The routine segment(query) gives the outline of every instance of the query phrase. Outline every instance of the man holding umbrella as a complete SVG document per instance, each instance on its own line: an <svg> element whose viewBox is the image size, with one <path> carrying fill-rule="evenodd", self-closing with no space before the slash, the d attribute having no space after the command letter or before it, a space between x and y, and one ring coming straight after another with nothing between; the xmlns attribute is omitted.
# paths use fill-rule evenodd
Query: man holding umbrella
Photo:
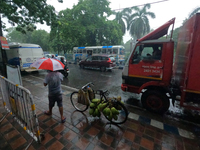
<svg viewBox="0 0 200 150"><path fill-rule="evenodd" d="M59 106L59 110L61 118L61 122L63 123L66 121L66 117L63 116L63 111L62 96L61 81L63 80L63 76L60 72L56 71L64 68L64 65L58 60L53 59L49 58L50 59L42 58L31 64L32 67L36 67L38 69L43 69L48 70L48 74L45 77L44 82L44 86L48 86L49 95L48 93L49 103L49 110L44 112L47 115L52 115L52 110L55 104L56 101L57 103L58 108Z"/></svg>

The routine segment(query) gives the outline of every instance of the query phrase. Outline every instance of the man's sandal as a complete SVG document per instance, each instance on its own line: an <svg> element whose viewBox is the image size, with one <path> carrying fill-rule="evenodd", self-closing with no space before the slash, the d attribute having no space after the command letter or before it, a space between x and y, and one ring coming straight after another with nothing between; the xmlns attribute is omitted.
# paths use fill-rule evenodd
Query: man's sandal
<svg viewBox="0 0 200 150"><path fill-rule="evenodd" d="M62 121L61 119L61 123L65 123L66 121L66 116Z"/></svg>

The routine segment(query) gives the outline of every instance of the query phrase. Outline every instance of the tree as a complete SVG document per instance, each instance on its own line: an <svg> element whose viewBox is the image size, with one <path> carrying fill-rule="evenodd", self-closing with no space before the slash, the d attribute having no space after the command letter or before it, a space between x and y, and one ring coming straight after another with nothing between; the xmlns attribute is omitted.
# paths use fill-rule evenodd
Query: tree
<svg viewBox="0 0 200 150"><path fill-rule="evenodd" d="M6 27L4 22L2 22L1 17L1 16L7 18L10 24L11 23L13 25L17 24L18 25L17 30L23 32L21 33L25 33L27 31L31 31L35 29L36 29L35 23L39 23L44 24L45 21L47 25L51 25L52 20L55 20L56 16L54 7L50 5L47 5L46 0L10 0L1 0L0 3L0 36L4 35L3 34L2 31L5 30ZM62 2L62 0L57 0L60 2Z"/></svg>
<svg viewBox="0 0 200 150"><path fill-rule="evenodd" d="M53 48L59 53L65 52L71 50L76 46L84 46L107 45L116 45L121 43L122 39L122 33L119 24L115 21L108 21L106 17L112 14L111 10L109 7L109 2L106 0L80 0L78 4L74 5L72 9L67 9L59 12L58 17L58 21L52 24L51 29L50 38Z"/></svg>
<svg viewBox="0 0 200 150"><path fill-rule="evenodd" d="M121 12L117 12L113 11L114 16L115 14L115 19L113 20L117 21L117 23L121 25L121 30L123 34L123 36L126 32L126 24L128 24L129 13L130 14L131 13L131 9L127 8L123 9Z"/></svg>
<svg viewBox="0 0 200 150"><path fill-rule="evenodd" d="M200 7L198 7L193 10L192 11L189 15L189 19L190 18L198 12L200 11Z"/></svg>
<svg viewBox="0 0 200 150"><path fill-rule="evenodd" d="M135 36L137 39L142 37L142 36L150 31L150 28L148 16L152 18L155 18L155 14L153 12L149 12L146 10L150 8L150 4L146 4L145 6L144 4L144 7L140 9L140 8L136 6L137 7L132 7L132 11L133 10L137 11L134 13L129 17L127 29L130 30L130 32L129 30L131 36Z"/></svg>
<svg viewBox="0 0 200 150"><path fill-rule="evenodd" d="M7 29L7 35L6 36L8 43L15 42L20 43L24 43L26 38L26 34L28 34L27 32L25 35L20 32L16 30L16 27L11 27Z"/></svg>
<svg viewBox="0 0 200 150"><path fill-rule="evenodd" d="M41 46L44 51L48 51L50 50L49 37L50 36L48 32L44 30L36 30L32 32L31 37L31 41L29 43L37 44Z"/></svg>
<svg viewBox="0 0 200 150"><path fill-rule="evenodd" d="M50 47L49 40L49 33L47 31L43 30L34 30L33 32L27 31L26 30L26 34L24 34L16 30L16 28L12 27L8 29L8 35L7 33L6 37L9 43L13 42L20 43L28 43L37 44L41 46L44 51L49 51Z"/></svg>

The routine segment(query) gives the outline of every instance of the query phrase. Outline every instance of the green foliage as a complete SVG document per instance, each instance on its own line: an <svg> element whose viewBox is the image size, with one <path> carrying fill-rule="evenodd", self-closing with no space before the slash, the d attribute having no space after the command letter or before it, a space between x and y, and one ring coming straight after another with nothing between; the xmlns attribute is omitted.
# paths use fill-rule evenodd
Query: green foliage
<svg viewBox="0 0 200 150"><path fill-rule="evenodd" d="M131 40L127 41L124 45L125 49L126 52L130 52L131 45L130 47Z"/></svg>
<svg viewBox="0 0 200 150"><path fill-rule="evenodd" d="M150 4L146 4L145 6L144 4L144 7L140 9L140 8L136 6L137 7L132 7L132 10L135 10L136 12L132 14L129 18L127 29L130 30L130 34L133 36L134 36L138 39L142 37L144 35L150 31L150 28L149 21L148 17L155 18L155 14L153 12L149 12L146 10L150 8Z"/></svg>
<svg viewBox="0 0 200 150"><path fill-rule="evenodd" d="M121 25L121 30L123 34L123 36L126 32L126 24L128 24L129 14L131 13L131 9L127 8L125 10L124 8L121 12L117 12L113 11L114 16L115 14L115 19L113 20L117 21L117 23Z"/></svg>
<svg viewBox="0 0 200 150"><path fill-rule="evenodd" d="M3 19L4 17L8 19L9 23L10 23L13 25L17 24L18 25L16 29L21 32L24 33L27 31L32 31L37 28L33 25L36 23L40 23L43 24L46 22L47 25L51 25L52 21L56 19L55 8L52 6L47 4L46 1L47 0L11 0L13 1L7 0L1 0L0 3L0 14L2 15ZM6 30L5 29L5 25L1 20L1 15L0 18L0 37L2 34L2 29ZM62 0L59 0L57 1L62 2Z"/></svg>
<svg viewBox="0 0 200 150"><path fill-rule="evenodd" d="M152 12L148 12L147 9L150 9L150 4L145 4L143 8L137 7L138 6L135 7L123 9L123 11L119 12L113 12L114 16L115 14L115 19L121 26L121 30L124 35L127 29L132 37L137 39L142 37L144 35L150 31L150 28L149 21L148 17L155 18L155 14ZM127 23L127 27L126 29L126 25Z"/></svg>
<svg viewBox="0 0 200 150"><path fill-rule="evenodd" d="M49 33L44 30L35 30L32 32L28 31L27 30L25 34L23 34L20 32L15 29L17 28L9 28L8 31L8 35L7 33L6 37L9 43L11 42L24 43L28 43L37 44L41 46L44 51L48 51L50 50L49 39Z"/></svg>
<svg viewBox="0 0 200 150"><path fill-rule="evenodd" d="M74 5L72 9L67 9L59 12L58 18L59 21L53 23L51 27L50 40L52 46L57 53L67 52L71 51L73 47L78 46L84 46L107 45L117 45L121 43L122 39L122 33L120 29L120 25L115 21L107 21L107 17L111 15L111 10L109 7L109 2L106 0L80 0L78 4Z"/></svg>
<svg viewBox="0 0 200 150"><path fill-rule="evenodd" d="M178 47L177 46L178 39L178 35L180 28L179 26L178 28L174 29L172 39L173 37L174 43L174 48Z"/></svg>
<svg viewBox="0 0 200 150"><path fill-rule="evenodd" d="M200 12L200 7L197 7L193 10L192 11L189 15L189 19L190 18L197 13Z"/></svg>

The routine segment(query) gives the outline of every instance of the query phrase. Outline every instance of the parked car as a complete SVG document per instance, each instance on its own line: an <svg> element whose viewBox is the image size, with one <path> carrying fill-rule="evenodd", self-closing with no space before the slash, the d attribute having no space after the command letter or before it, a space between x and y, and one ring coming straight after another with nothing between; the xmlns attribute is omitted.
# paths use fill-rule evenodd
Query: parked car
<svg viewBox="0 0 200 150"><path fill-rule="evenodd" d="M103 72L107 70L112 70L116 65L115 58L111 55L94 55L87 57L85 60L81 60L79 63L80 68L84 68L99 69Z"/></svg>

